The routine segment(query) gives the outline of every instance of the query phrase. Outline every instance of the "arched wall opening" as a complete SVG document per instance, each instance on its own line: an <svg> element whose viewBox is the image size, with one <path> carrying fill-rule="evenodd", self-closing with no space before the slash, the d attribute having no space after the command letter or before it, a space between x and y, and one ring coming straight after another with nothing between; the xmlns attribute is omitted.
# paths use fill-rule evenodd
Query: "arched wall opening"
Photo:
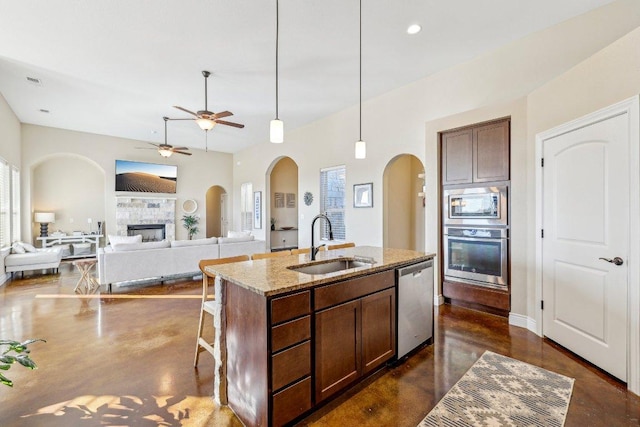
<svg viewBox="0 0 640 427"><path fill-rule="evenodd" d="M47 157L33 165L31 169L31 232L34 241L40 234L39 225L33 221L33 213L38 212L54 212L56 222L49 225L49 232L60 231L69 234L75 231L80 231L85 233L98 232L98 222L104 222L106 216L105 207L105 172L97 163L83 156L67 153L62 153Z"/></svg>
<svg viewBox="0 0 640 427"><path fill-rule="evenodd" d="M222 186L214 185L207 190L205 198L206 202L206 237L224 237L227 233L229 224L228 220L229 212L228 214L227 192Z"/></svg>
<svg viewBox="0 0 640 427"><path fill-rule="evenodd" d="M266 215L270 225L273 221L273 229L264 230L268 248L274 250L298 247L298 210L300 200L298 192L298 164L289 157L283 156L274 160L267 171L267 185L265 197Z"/></svg>
<svg viewBox="0 0 640 427"><path fill-rule="evenodd" d="M418 193L424 193L424 166L418 158L409 154L403 154L393 158L386 166L383 177L383 243L384 247L424 251L425 245L425 201L424 196Z"/></svg>

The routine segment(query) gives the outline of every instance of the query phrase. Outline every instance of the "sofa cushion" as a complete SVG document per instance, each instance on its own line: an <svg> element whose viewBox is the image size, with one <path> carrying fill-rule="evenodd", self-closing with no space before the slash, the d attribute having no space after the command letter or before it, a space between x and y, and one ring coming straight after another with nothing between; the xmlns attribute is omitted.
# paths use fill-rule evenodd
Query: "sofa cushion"
<svg viewBox="0 0 640 427"><path fill-rule="evenodd" d="M24 254L26 251L21 242L14 242L11 247L11 253L14 254Z"/></svg>
<svg viewBox="0 0 640 427"><path fill-rule="evenodd" d="M171 242L171 247L175 247L196 246L203 245L214 244L218 243L218 238L214 237L207 238L188 240L177 240Z"/></svg>
<svg viewBox="0 0 640 427"><path fill-rule="evenodd" d="M227 237L230 238L237 238L241 237L250 236L251 235L251 231L235 231L229 230L227 234Z"/></svg>
<svg viewBox="0 0 640 427"><path fill-rule="evenodd" d="M110 245L115 245L120 244L141 243L142 241L142 236L141 234L132 236L125 236L113 235L109 234L108 236Z"/></svg>
<svg viewBox="0 0 640 427"><path fill-rule="evenodd" d="M5 266L7 267L29 265L43 264L55 262L61 260L61 254L59 250L47 248L48 249L42 249L35 252L18 254L11 254L5 258Z"/></svg>
<svg viewBox="0 0 640 427"><path fill-rule="evenodd" d="M244 235L246 236L238 237L222 237L218 238L218 244L244 242L253 241L256 237L252 235Z"/></svg>
<svg viewBox="0 0 640 427"><path fill-rule="evenodd" d="M153 242L127 243L117 244L112 245L113 251L117 252L142 250L153 249L170 248L170 243L166 239L161 241Z"/></svg>

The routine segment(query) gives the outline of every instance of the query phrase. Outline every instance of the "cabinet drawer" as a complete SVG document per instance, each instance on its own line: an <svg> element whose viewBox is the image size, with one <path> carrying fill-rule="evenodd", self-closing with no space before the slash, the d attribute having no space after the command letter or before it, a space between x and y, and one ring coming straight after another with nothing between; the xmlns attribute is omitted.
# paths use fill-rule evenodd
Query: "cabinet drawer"
<svg viewBox="0 0 640 427"><path fill-rule="evenodd" d="M308 377L273 395L273 409L272 426L281 426L294 419L311 408L311 378Z"/></svg>
<svg viewBox="0 0 640 427"><path fill-rule="evenodd" d="M353 279L322 287L315 289L315 300L314 309L318 310L335 305L363 296L391 287L395 286L395 277L394 270L390 270L384 272Z"/></svg>
<svg viewBox="0 0 640 427"><path fill-rule="evenodd" d="M310 329L310 317L308 314L307 316L272 327L271 344L271 349L273 353L292 345L311 338Z"/></svg>
<svg viewBox="0 0 640 427"><path fill-rule="evenodd" d="M272 299L270 304L271 310L271 324L273 325L305 315L310 313L311 309L310 304L310 291L306 291L294 294Z"/></svg>
<svg viewBox="0 0 640 427"><path fill-rule="evenodd" d="M310 340L277 354L272 356L272 390L277 390L311 373L311 357L310 348L311 350Z"/></svg>

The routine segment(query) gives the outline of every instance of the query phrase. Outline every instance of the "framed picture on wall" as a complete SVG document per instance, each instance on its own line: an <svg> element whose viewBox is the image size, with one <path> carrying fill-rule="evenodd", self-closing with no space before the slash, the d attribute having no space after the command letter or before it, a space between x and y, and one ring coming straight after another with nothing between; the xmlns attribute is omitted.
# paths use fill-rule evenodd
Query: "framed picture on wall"
<svg viewBox="0 0 640 427"><path fill-rule="evenodd" d="M254 216L253 214L254 221L253 228L257 229L261 229L262 228L261 213L261 207L262 203L261 198L261 191L255 191L254 194Z"/></svg>
<svg viewBox="0 0 640 427"><path fill-rule="evenodd" d="M373 195L372 191L373 183L364 183L362 184L355 184L353 190L353 206L356 208L369 208L373 207Z"/></svg>

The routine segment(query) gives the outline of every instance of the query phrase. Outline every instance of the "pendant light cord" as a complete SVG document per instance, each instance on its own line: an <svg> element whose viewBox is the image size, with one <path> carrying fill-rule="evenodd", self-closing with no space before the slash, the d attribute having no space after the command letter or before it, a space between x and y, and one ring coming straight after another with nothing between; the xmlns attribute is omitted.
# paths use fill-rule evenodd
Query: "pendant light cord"
<svg viewBox="0 0 640 427"><path fill-rule="evenodd" d="M359 3L359 140L362 141L362 0L360 0Z"/></svg>
<svg viewBox="0 0 640 427"><path fill-rule="evenodd" d="M276 56L275 54L276 62L276 98L275 96L276 102L276 120L279 120L278 107L278 94L279 90L278 83L278 56L279 48L278 50L279 44L279 0L276 0Z"/></svg>

